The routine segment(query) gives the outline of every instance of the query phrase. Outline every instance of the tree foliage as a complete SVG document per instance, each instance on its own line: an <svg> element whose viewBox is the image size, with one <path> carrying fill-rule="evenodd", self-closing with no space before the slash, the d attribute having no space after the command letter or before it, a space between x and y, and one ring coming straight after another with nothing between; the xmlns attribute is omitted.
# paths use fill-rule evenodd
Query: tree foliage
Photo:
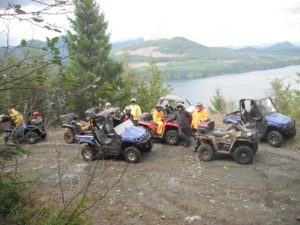
<svg viewBox="0 0 300 225"><path fill-rule="evenodd" d="M284 83L285 79L279 79L277 78L270 81L271 88L269 89L268 93L274 102L277 108L281 113L289 115L293 118L299 121L300 117L300 91L296 89L293 89L290 84L286 84ZM296 74L298 75L298 79L295 80L298 84L300 81L300 74Z"/></svg>
<svg viewBox="0 0 300 225"><path fill-rule="evenodd" d="M211 104L212 106L208 108L211 113L228 113L234 109L235 107L235 103L230 99L225 99L225 98L222 93L221 89L218 87L217 87L213 96L211 99Z"/></svg>
<svg viewBox="0 0 300 225"><path fill-rule="evenodd" d="M111 45L109 41L110 36L107 33L107 22L105 21L104 14L99 11L99 7L94 0L75 0L75 19L70 19L71 27L73 31L68 31L66 38L65 38L70 58L70 63L66 69L65 74L62 78L63 86L66 92L74 96L69 98L67 104L67 110L70 110L79 113L79 109L85 109L96 105L99 99L106 99L113 95L112 93L117 90L120 82L120 76L121 66L116 62L109 58L109 53L111 49Z"/></svg>

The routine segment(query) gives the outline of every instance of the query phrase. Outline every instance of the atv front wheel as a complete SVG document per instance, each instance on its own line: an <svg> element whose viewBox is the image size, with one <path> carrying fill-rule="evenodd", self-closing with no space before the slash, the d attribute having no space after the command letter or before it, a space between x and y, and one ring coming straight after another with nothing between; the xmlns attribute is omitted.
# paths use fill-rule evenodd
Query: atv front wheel
<svg viewBox="0 0 300 225"><path fill-rule="evenodd" d="M149 144L145 149L144 151L146 152L150 152L152 149L153 146L152 139Z"/></svg>
<svg viewBox="0 0 300 225"><path fill-rule="evenodd" d="M75 136L74 132L70 129L68 128L64 134L64 139L66 143L70 144L75 142Z"/></svg>
<svg viewBox="0 0 300 225"><path fill-rule="evenodd" d="M252 162L253 160L254 153L252 149L249 147L245 145L243 145L238 147L237 147L234 152L234 159L237 163L242 164L248 164Z"/></svg>
<svg viewBox="0 0 300 225"><path fill-rule="evenodd" d="M165 136L165 140L167 144L172 145L176 145L178 143L179 139L179 135L177 131L175 130L171 130L167 131L167 132Z"/></svg>
<svg viewBox="0 0 300 225"><path fill-rule="evenodd" d="M267 135L267 142L273 147L280 147L283 142L283 137L279 131L273 130L274 131L270 131Z"/></svg>
<svg viewBox="0 0 300 225"><path fill-rule="evenodd" d="M95 157L94 151L93 151L92 147L88 145L84 145L82 148L81 153L82 156L85 161L92 161Z"/></svg>
<svg viewBox="0 0 300 225"><path fill-rule="evenodd" d="M125 160L131 163L136 163L140 160L141 156L141 153L139 149L133 146L130 146L125 149L124 154Z"/></svg>
<svg viewBox="0 0 300 225"><path fill-rule="evenodd" d="M214 155L214 150L212 146L208 144L202 143L204 144L201 144L198 150L198 156L199 160L207 162L208 161L212 160L212 159Z"/></svg>

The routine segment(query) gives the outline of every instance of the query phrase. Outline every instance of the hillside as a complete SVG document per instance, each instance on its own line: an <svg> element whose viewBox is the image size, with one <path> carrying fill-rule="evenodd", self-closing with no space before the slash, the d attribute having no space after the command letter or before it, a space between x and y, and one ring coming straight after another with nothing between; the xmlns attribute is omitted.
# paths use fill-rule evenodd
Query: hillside
<svg viewBox="0 0 300 225"><path fill-rule="evenodd" d="M300 49L288 42L277 43L266 47L260 48L251 47L238 49L234 49L218 47L208 47L181 37L177 37L172 39L165 39L146 41L140 41L131 45L128 45L122 48L113 49L111 53L112 57L121 62L125 53L129 54L130 60L130 66L135 69L140 74L145 75L148 63L150 57L154 58L163 73L167 79L181 79L205 77L229 73L235 73L276 68L292 65L296 65L300 63Z"/></svg>
<svg viewBox="0 0 300 225"><path fill-rule="evenodd" d="M139 75L146 75L149 57L153 57L166 79L180 79L199 78L231 73L236 73L277 68L293 65L298 65L300 62L300 48L288 42L283 42L263 47L246 47L238 49L234 49L222 47L208 47L182 37L177 37L170 39L163 39L146 41L142 38L113 43L112 46L111 57L121 62L124 58L125 53L129 54L130 60L130 65ZM60 50L60 55L63 57L67 56L68 54L64 41L61 37L56 45ZM46 43L38 40L27 40L28 46L33 45L41 47L46 47ZM22 57L23 48L20 46L8 50L11 51L19 57ZM0 57L3 57L4 49L0 49Z"/></svg>

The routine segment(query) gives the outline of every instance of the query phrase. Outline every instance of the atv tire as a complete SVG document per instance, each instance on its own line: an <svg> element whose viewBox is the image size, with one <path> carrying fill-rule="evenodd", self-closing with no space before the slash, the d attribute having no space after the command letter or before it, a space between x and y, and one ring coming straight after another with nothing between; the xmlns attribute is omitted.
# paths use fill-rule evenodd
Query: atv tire
<svg viewBox="0 0 300 225"><path fill-rule="evenodd" d="M25 135L25 141L30 144L34 144L39 140L41 139L38 133L33 131L34 132L30 132Z"/></svg>
<svg viewBox="0 0 300 225"><path fill-rule="evenodd" d="M85 161L90 161L94 160L95 156L94 152L91 146L87 145L85 145L82 147L81 154L82 156Z"/></svg>
<svg viewBox="0 0 300 225"><path fill-rule="evenodd" d="M165 139L166 143L170 145L176 145L178 143L179 139L179 135L177 130L170 130L166 132Z"/></svg>
<svg viewBox="0 0 300 225"><path fill-rule="evenodd" d="M132 163L136 163L140 160L141 156L141 153L139 149L133 146L130 146L126 148L124 152L124 156L126 161Z"/></svg>
<svg viewBox="0 0 300 225"><path fill-rule="evenodd" d="M274 131L270 131L267 135L267 142L273 147L280 147L283 142L283 137L279 131L273 130Z"/></svg>
<svg viewBox="0 0 300 225"><path fill-rule="evenodd" d="M252 163L254 154L253 150L249 147L245 145L240 145L242 146L237 147L234 152L234 159L237 163L242 164L247 164Z"/></svg>
<svg viewBox="0 0 300 225"><path fill-rule="evenodd" d="M152 139L150 143L148 147L147 145L147 148L143 151L147 152L150 152L152 149L153 146Z"/></svg>
<svg viewBox="0 0 300 225"><path fill-rule="evenodd" d="M67 128L64 134L64 139L66 143L70 144L75 142L75 135L73 131L71 129Z"/></svg>
<svg viewBox="0 0 300 225"><path fill-rule="evenodd" d="M198 149L198 157L200 161L204 161L206 162L212 160L214 155L214 150L212 146L208 144L203 143L203 145L202 143Z"/></svg>

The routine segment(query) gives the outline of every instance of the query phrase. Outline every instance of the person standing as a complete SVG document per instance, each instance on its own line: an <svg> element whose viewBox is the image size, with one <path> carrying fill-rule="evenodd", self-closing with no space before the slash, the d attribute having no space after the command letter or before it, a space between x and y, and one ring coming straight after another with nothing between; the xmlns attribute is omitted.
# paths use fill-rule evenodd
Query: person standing
<svg viewBox="0 0 300 225"><path fill-rule="evenodd" d="M173 119L171 120L177 120L179 137L184 141L184 146L187 147L191 144L190 136L191 138L193 135L193 133L190 125L192 117L190 113L186 111L182 103L178 103L176 107L177 109L177 111L176 111Z"/></svg>
<svg viewBox="0 0 300 225"><path fill-rule="evenodd" d="M153 114L153 120L158 126L157 130L156 131L156 132L158 135L162 135L163 131L163 123L164 113L162 111L162 106L160 105L156 105L156 109Z"/></svg>
<svg viewBox="0 0 300 225"><path fill-rule="evenodd" d="M131 107L131 113L133 117L133 121L135 125L138 125L141 115L141 109L139 105L137 104L136 103L136 99L134 98L132 98L131 101L130 109Z"/></svg>

